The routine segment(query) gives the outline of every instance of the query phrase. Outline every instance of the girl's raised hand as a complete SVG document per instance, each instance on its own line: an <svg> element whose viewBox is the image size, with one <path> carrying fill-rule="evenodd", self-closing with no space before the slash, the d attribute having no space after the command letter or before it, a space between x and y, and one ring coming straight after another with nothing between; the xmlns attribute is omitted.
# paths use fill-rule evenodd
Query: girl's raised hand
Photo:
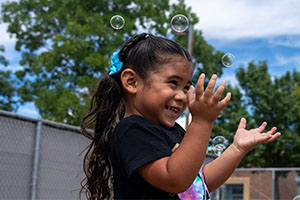
<svg viewBox="0 0 300 200"><path fill-rule="evenodd" d="M192 121L207 121L211 123L215 121L218 116L223 108L227 105L230 100L232 94L227 93L224 99L221 102L220 99L224 91L226 85L226 81L222 81L221 85L217 89L213 95L213 92L217 78L217 75L213 74L210 80L205 91L204 92L204 88L205 74L202 73L199 77L196 87L191 86L188 92L188 106L190 111L192 115Z"/></svg>
<svg viewBox="0 0 300 200"><path fill-rule="evenodd" d="M254 129L248 130L244 129L246 128L246 119L242 118L240 121L238 128L234 137L233 145L240 151L243 153L246 153L251 150L259 144L264 143L272 142L273 141L281 135L282 134L278 132L274 133L277 129L278 128L274 127L269 131L265 133L263 133L263 132L266 127L267 123L263 122L260 127Z"/></svg>

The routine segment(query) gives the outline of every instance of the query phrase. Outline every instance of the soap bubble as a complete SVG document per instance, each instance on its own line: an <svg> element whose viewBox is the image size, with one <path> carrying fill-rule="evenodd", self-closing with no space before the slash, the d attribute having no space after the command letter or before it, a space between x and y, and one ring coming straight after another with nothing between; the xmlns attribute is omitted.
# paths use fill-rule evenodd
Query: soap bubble
<svg viewBox="0 0 300 200"><path fill-rule="evenodd" d="M213 150L216 156L220 156L226 148L226 146L222 144L217 144L219 145L215 145L213 148Z"/></svg>
<svg viewBox="0 0 300 200"><path fill-rule="evenodd" d="M124 27L125 23L125 22L124 18L120 15L115 15L110 19L110 23L113 29L118 30L122 29Z"/></svg>
<svg viewBox="0 0 300 200"><path fill-rule="evenodd" d="M184 15L180 14L176 15L171 19L171 27L173 31L178 32L183 32L187 30L189 26L189 22L188 18Z"/></svg>
<svg viewBox="0 0 300 200"><path fill-rule="evenodd" d="M300 200L300 195L298 195L294 197L293 200Z"/></svg>
<svg viewBox="0 0 300 200"><path fill-rule="evenodd" d="M218 116L217 118L219 119L220 118L223 116L222 113L224 111L221 111Z"/></svg>
<svg viewBox="0 0 300 200"><path fill-rule="evenodd" d="M212 143L214 145L222 144L225 145L226 139L222 136L217 136L213 138Z"/></svg>
<svg viewBox="0 0 300 200"><path fill-rule="evenodd" d="M229 67L233 65L235 61L235 57L234 55L230 53L227 53L223 55L222 59L222 63L225 67Z"/></svg>
<svg viewBox="0 0 300 200"><path fill-rule="evenodd" d="M220 156L226 148L226 146L227 140L222 136L217 136L213 138L212 142L213 148L213 152L214 150L215 155Z"/></svg>

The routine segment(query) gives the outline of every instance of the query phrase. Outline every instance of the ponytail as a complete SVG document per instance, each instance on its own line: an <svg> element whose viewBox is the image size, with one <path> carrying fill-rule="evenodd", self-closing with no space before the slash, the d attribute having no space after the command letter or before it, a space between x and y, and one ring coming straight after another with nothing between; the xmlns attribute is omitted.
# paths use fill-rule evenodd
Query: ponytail
<svg viewBox="0 0 300 200"><path fill-rule="evenodd" d="M91 144L87 147L87 151L84 157L83 167L86 178L81 183L81 192L85 192L88 199L110 199L112 191L112 170L109 155L110 150L109 147L109 138L113 128L117 121L117 118L123 118L124 114L123 91L120 81L120 79L115 79L108 75L104 75L100 80L97 88L91 99L89 112L82 118L80 126L84 135L92 140ZM94 130L93 135L86 129L94 125Z"/></svg>

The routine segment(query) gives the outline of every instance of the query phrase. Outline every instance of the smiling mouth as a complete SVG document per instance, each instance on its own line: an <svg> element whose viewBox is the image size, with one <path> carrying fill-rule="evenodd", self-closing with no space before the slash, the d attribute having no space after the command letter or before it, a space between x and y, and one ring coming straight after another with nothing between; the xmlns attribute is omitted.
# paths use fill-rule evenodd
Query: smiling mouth
<svg viewBox="0 0 300 200"><path fill-rule="evenodd" d="M180 110L180 109L174 107L166 106L166 109L171 112L175 114L178 114Z"/></svg>

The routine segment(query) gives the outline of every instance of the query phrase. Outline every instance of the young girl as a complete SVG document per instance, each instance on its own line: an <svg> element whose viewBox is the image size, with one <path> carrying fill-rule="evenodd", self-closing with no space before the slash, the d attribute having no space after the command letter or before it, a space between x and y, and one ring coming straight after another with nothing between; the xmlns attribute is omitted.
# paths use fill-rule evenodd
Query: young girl
<svg viewBox="0 0 300 200"><path fill-rule="evenodd" d="M163 199L196 198L201 199L209 198L209 193L223 184L231 175L245 154L259 144L273 141L280 135L274 126L270 131L263 133L266 126L266 121L257 129L246 130L246 120L242 118L235 135L234 141L221 156L205 166L202 166L205 156L213 124L221 111L230 101L230 93L226 94L225 98L220 100L226 84L224 80L213 93L217 77L213 74L204 92L204 85L205 75L201 73L195 89L192 85L193 66L191 57L187 51L174 41L144 33L133 37L127 41L118 53L114 53L111 62L109 74L103 75L92 98L89 112L82 120L81 127L85 135L92 140L84 159L84 169L86 176L82 190L86 192L90 199ZM175 121L182 113L188 107L192 115L192 121L185 131ZM89 134L86 128L94 126L94 134Z"/></svg>

